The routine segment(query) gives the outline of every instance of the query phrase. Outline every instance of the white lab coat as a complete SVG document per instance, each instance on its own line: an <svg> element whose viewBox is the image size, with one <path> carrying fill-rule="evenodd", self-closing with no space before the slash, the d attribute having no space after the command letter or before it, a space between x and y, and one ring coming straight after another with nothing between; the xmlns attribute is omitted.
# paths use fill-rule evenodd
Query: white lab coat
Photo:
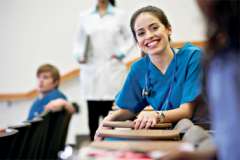
<svg viewBox="0 0 240 160"><path fill-rule="evenodd" d="M87 63L85 64L80 64L80 81L81 97L87 100L113 100L115 96L121 87L125 74L126 76L127 69L123 63L111 58L113 54L121 53L125 53L126 51L133 43L132 39L130 35L127 27L123 19L127 17L122 11L116 8L109 5L108 9L107 14L102 17L98 13L95 8L81 14L80 19L80 23L76 39L74 46L74 56L78 61L86 59Z"/></svg>

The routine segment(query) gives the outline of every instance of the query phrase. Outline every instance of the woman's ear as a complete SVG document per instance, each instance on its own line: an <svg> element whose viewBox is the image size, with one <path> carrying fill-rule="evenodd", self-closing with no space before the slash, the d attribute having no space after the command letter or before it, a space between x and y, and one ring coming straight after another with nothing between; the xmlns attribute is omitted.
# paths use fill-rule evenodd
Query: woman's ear
<svg viewBox="0 0 240 160"><path fill-rule="evenodd" d="M142 56L143 58L146 54L139 46L139 45L137 45L138 50L139 50L141 58ZM138 44L138 42L136 43Z"/></svg>
<svg viewBox="0 0 240 160"><path fill-rule="evenodd" d="M144 51L141 51L141 57L144 57L146 54Z"/></svg>

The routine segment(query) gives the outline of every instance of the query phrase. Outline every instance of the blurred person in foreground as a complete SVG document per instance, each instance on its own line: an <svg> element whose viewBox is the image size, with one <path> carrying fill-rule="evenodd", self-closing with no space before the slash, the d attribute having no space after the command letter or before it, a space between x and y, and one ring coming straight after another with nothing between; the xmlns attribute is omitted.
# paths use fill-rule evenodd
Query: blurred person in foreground
<svg viewBox="0 0 240 160"><path fill-rule="evenodd" d="M212 159L216 157L220 160L240 160L240 154L239 150L240 138L239 139L240 132L239 126L240 118L240 42L240 0L197 0L198 4L202 11L206 19L207 29L207 36L208 40L206 49L207 55L205 58L205 68L206 70L205 79L212 120L212 125L214 132L214 140L216 147L215 149L208 149L202 152L198 151L192 152L174 151L160 159L163 160L188 160L193 159L197 160Z"/></svg>

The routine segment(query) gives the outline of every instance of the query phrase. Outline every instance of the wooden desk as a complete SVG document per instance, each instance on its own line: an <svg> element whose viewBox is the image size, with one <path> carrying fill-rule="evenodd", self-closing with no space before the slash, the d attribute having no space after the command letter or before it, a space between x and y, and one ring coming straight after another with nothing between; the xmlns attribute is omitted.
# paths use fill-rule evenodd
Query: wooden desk
<svg viewBox="0 0 240 160"><path fill-rule="evenodd" d="M103 125L105 127L120 128L134 128L134 126L133 121L106 121L108 122L104 122ZM150 129L167 129L172 128L172 124L170 123L159 123L157 124L153 127Z"/></svg>
<svg viewBox="0 0 240 160"><path fill-rule="evenodd" d="M131 140L180 140L180 132L177 130L149 130L151 129L145 130L130 130L132 129L127 130L113 129L114 130L108 129L110 130L100 130L99 132L99 136L104 138L108 137L109 138L125 138Z"/></svg>
<svg viewBox="0 0 240 160"><path fill-rule="evenodd" d="M194 148L191 144L183 142L184 141L101 141L99 142L94 142L89 145L89 147L104 149L109 150L121 150L126 151L126 150L131 151L144 152L159 151L168 152L166 151L176 150L182 148L189 148L189 150L194 149Z"/></svg>
<svg viewBox="0 0 240 160"><path fill-rule="evenodd" d="M128 160L132 159L139 160L149 160L158 159L160 158L168 152L178 150L193 151L194 149L193 145L179 141L116 141L112 142L103 141L99 142L94 142L92 143L87 147L82 148L80 152L80 159L92 160L103 159L117 159Z"/></svg>

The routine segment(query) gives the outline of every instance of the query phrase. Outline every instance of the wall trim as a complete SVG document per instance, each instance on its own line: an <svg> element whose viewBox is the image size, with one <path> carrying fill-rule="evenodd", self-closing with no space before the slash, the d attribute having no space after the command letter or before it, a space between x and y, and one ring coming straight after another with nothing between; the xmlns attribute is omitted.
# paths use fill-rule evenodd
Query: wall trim
<svg viewBox="0 0 240 160"><path fill-rule="evenodd" d="M36 89L33 89L27 92L15 93L0 93L0 101L12 101L23 100L27 100L35 98L37 95L38 94ZM61 76L61 84L65 82L76 78L79 77L80 73L80 69L74 69ZM192 41L191 43L197 46L202 47L206 46L206 42L202 41ZM185 42L173 42L171 47L178 48L182 47ZM131 64L139 58L136 58L126 63L126 67L129 68L130 68Z"/></svg>

